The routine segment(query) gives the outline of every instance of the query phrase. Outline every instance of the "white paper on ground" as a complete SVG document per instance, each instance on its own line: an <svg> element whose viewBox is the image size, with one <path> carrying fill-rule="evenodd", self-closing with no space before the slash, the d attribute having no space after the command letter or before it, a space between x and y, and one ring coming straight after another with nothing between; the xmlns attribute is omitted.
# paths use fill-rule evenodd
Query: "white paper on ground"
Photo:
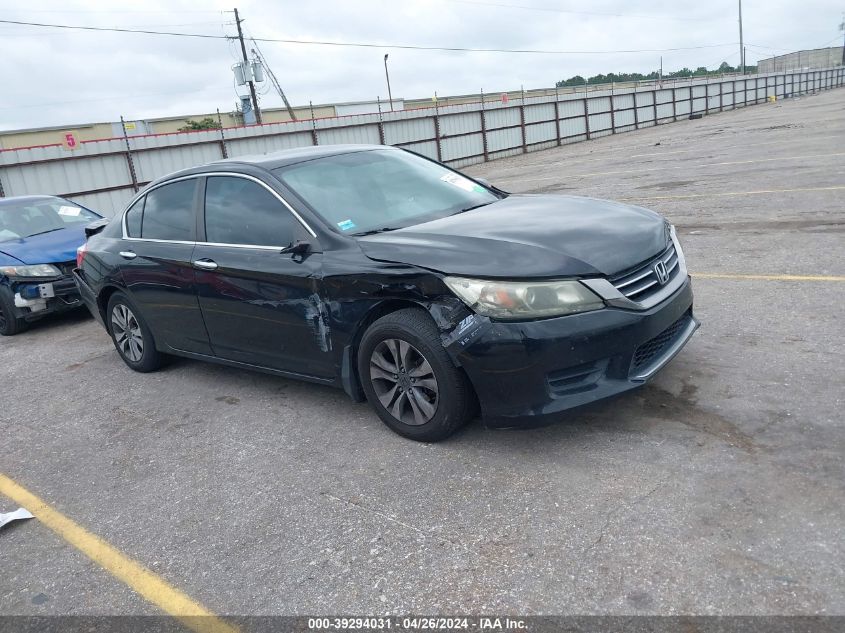
<svg viewBox="0 0 845 633"><path fill-rule="evenodd" d="M4 527L6 524L16 520L31 519L35 517L28 511L20 507L18 510L8 513L0 513L0 528Z"/></svg>

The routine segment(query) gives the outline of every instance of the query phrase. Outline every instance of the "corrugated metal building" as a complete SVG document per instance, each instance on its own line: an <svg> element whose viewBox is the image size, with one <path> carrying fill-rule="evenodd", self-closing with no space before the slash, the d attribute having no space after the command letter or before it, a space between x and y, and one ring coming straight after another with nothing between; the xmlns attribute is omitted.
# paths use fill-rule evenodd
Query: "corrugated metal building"
<svg viewBox="0 0 845 633"><path fill-rule="evenodd" d="M758 61L758 73L770 73L804 69L828 68L843 64L843 46L798 51Z"/></svg>
<svg viewBox="0 0 845 633"><path fill-rule="evenodd" d="M26 147L34 147L61 143L66 133L73 133L77 142L122 137L121 121L107 122L0 131L0 149L10 149ZM128 136L175 133L190 120L198 121L207 117L217 120L217 112L170 117L154 118L143 120L126 120L126 131ZM378 102L370 101L332 104L313 105L313 118L323 118L354 114L376 112L378 108ZM290 121L291 117L285 108L268 108L262 110L263 123L280 123ZM220 118L224 128L240 126L241 122L233 114L220 112ZM299 106L292 108L298 120L310 120L312 116L312 108L308 106ZM394 99L394 110L401 110L404 108L402 99ZM390 103L382 103L383 108L390 109Z"/></svg>

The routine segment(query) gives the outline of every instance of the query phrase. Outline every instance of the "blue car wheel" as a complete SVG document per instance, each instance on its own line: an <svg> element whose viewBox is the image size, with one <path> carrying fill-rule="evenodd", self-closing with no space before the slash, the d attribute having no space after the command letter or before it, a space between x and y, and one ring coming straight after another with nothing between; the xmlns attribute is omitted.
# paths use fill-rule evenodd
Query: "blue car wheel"
<svg viewBox="0 0 845 633"><path fill-rule="evenodd" d="M13 336L27 329L28 323L22 318L18 317L11 294L6 287L0 287L0 335L5 336Z"/></svg>

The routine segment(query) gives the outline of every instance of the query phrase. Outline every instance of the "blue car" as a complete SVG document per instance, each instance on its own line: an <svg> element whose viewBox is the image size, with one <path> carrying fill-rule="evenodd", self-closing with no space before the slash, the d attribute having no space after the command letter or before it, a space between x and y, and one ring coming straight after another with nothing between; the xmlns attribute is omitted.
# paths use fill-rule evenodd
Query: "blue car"
<svg viewBox="0 0 845 633"><path fill-rule="evenodd" d="M25 196L0 199L0 335L9 336L22 332L29 323L46 315L82 306L71 272L76 267L76 249L85 242L85 226L103 217L72 201L52 196Z"/></svg>

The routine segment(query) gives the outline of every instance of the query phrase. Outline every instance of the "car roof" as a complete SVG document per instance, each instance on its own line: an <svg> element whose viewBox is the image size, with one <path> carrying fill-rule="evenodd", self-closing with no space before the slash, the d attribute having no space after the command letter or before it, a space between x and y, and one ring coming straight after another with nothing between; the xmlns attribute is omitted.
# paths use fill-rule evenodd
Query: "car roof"
<svg viewBox="0 0 845 633"><path fill-rule="evenodd" d="M259 155L247 155L219 160L171 173L152 181L145 189L152 185L157 185L177 178L189 176L199 176L210 171L224 171L241 172L250 167L257 168L269 171L282 167L330 156L377 150L399 150L393 146L365 144L339 144L331 145L298 147Z"/></svg>
<svg viewBox="0 0 845 633"><path fill-rule="evenodd" d="M330 156L383 149L396 149L390 146L365 144L339 144L337 145L309 146L288 149L261 155L249 155L220 160L209 163L208 166L218 166L226 164L246 164L255 165L268 170L325 157Z"/></svg>
<svg viewBox="0 0 845 633"><path fill-rule="evenodd" d="M5 206L9 206L22 203L33 203L48 200L62 200L56 196L46 195L29 195L27 196L5 197L0 198L0 207Z"/></svg>

